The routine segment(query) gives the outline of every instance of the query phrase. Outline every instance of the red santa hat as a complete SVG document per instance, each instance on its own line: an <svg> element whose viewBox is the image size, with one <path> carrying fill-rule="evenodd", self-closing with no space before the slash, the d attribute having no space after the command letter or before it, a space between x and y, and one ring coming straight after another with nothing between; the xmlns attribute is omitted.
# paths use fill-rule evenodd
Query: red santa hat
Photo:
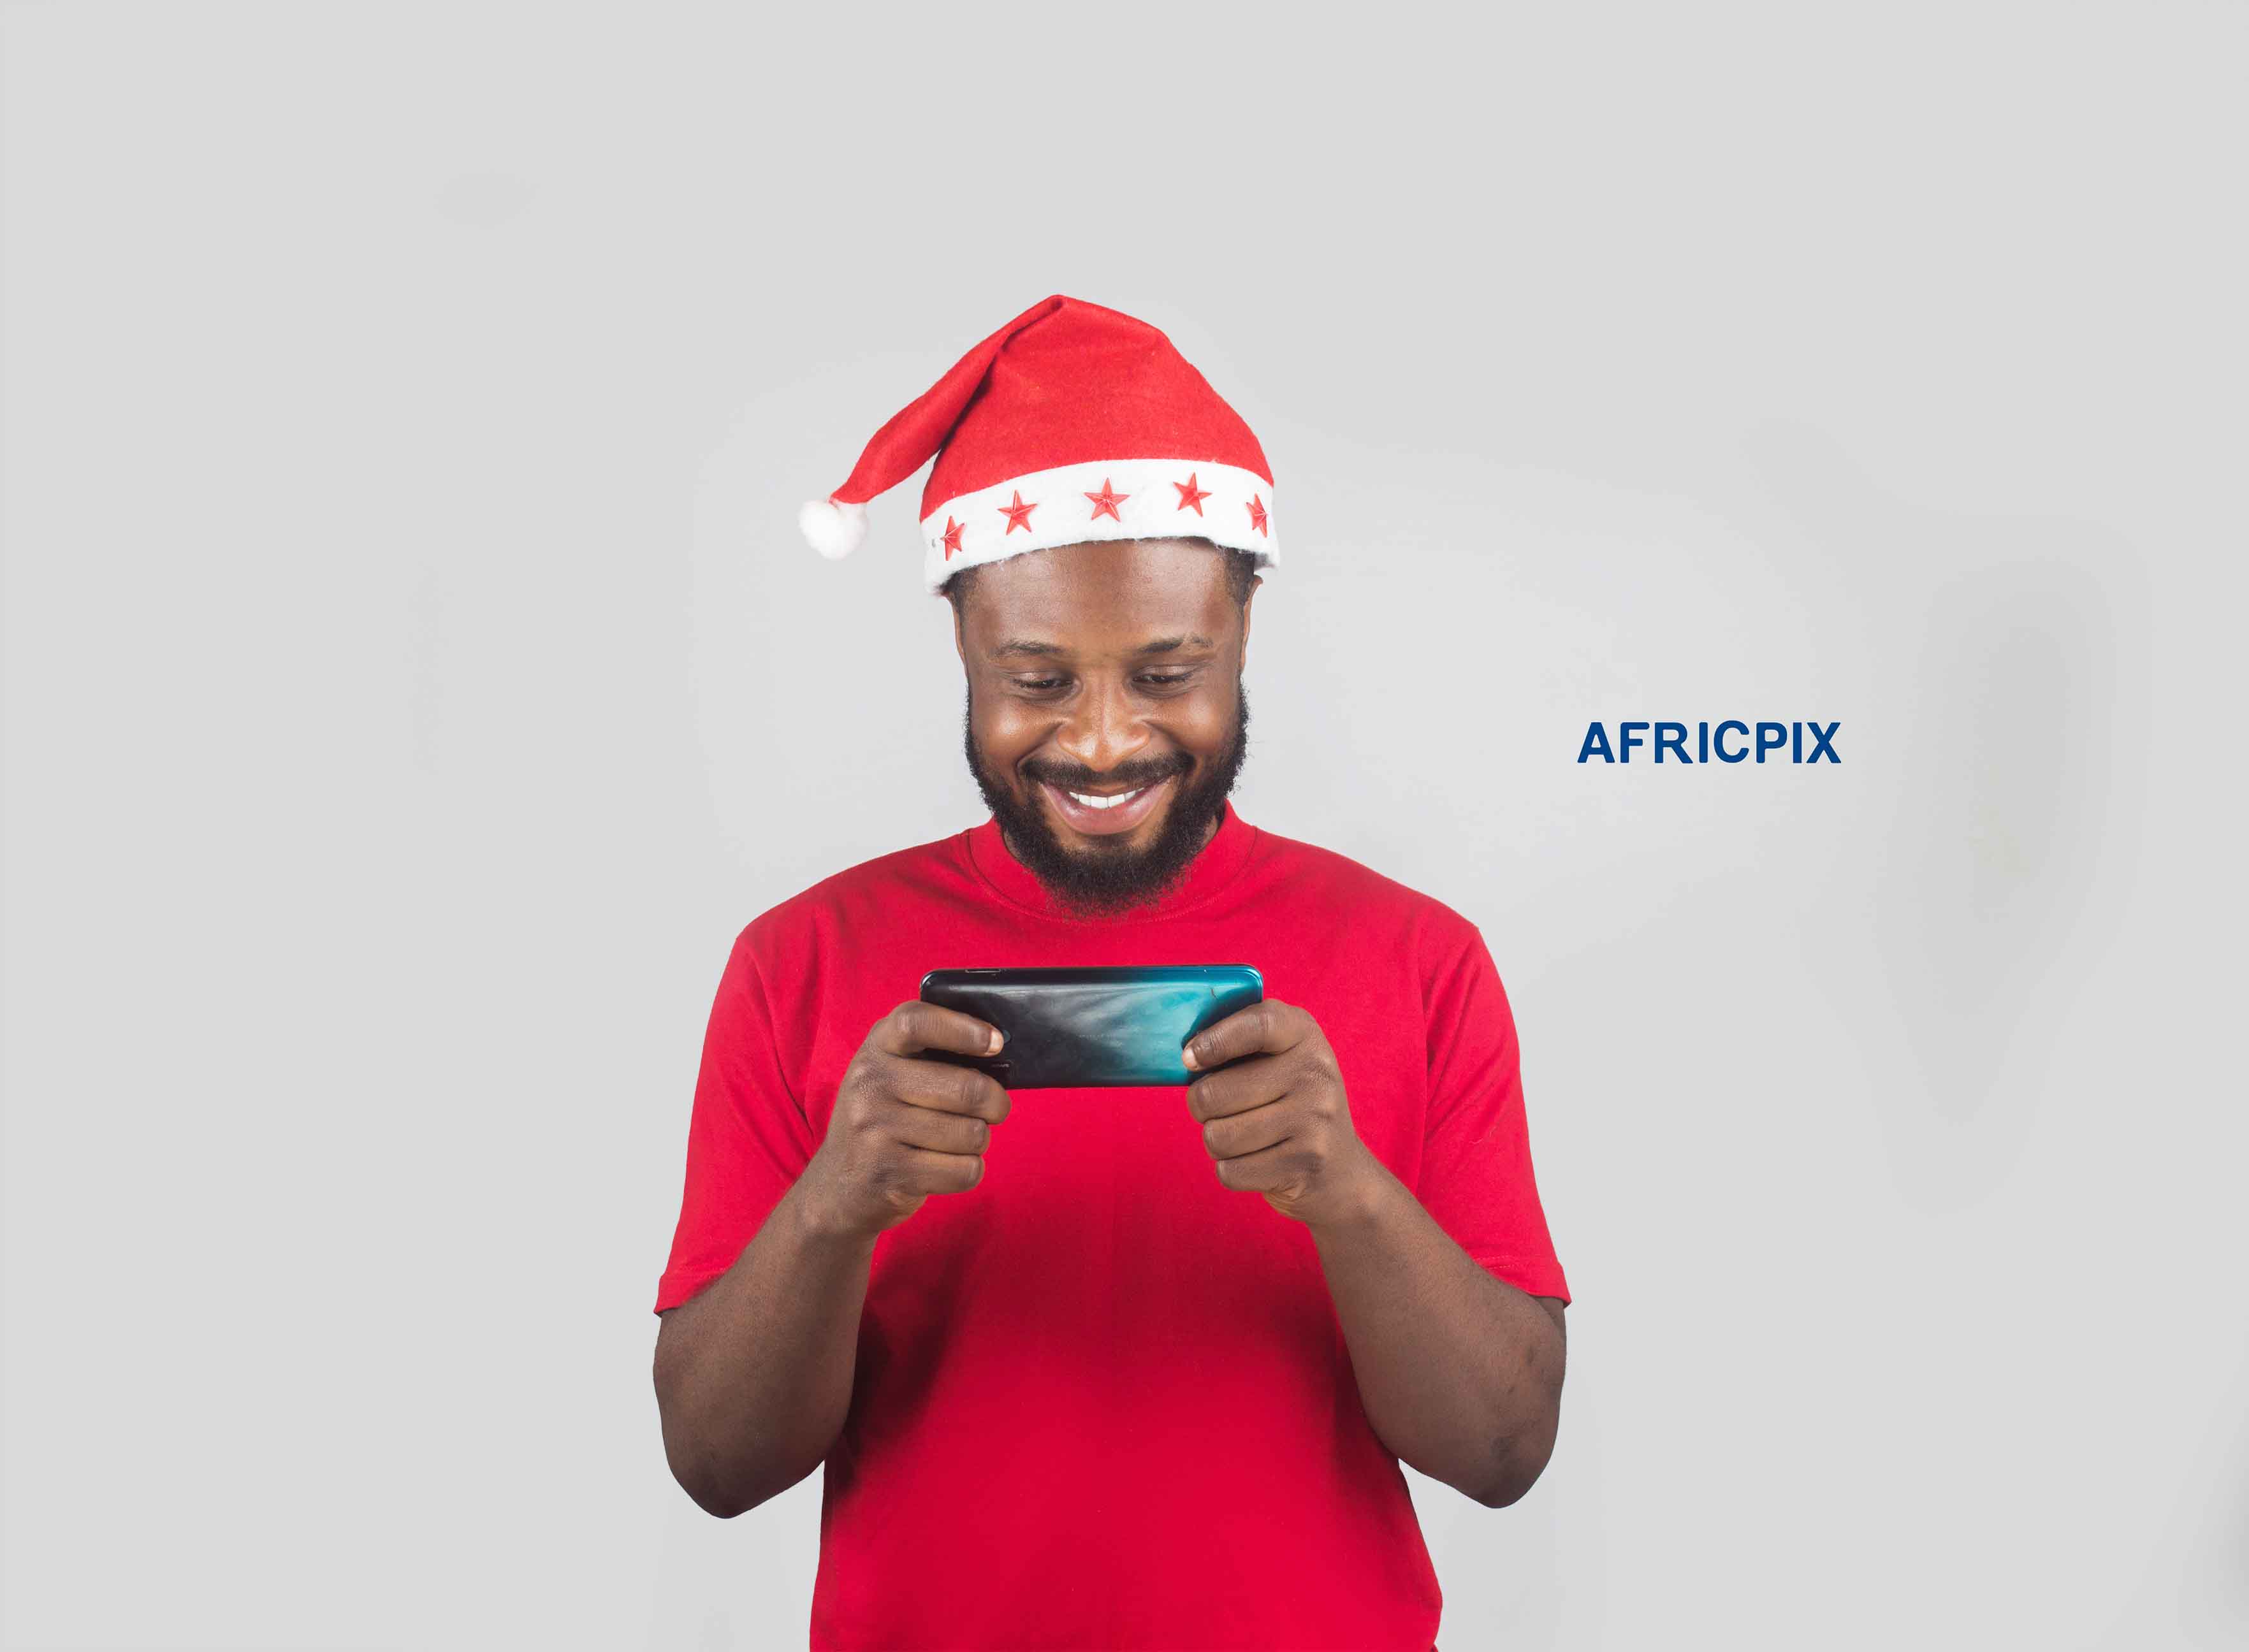
<svg viewBox="0 0 2249 1652"><path fill-rule="evenodd" d="M1025 552L1087 540L1195 537L1255 553L1262 568L1277 561L1270 470L1255 435L1159 330L1126 314L1056 295L1041 301L972 348L929 390L897 414L872 437L844 485L801 508L799 524L814 547L832 559L849 555L866 537L866 503L936 457L922 496L925 583L933 593L957 570Z"/></svg>

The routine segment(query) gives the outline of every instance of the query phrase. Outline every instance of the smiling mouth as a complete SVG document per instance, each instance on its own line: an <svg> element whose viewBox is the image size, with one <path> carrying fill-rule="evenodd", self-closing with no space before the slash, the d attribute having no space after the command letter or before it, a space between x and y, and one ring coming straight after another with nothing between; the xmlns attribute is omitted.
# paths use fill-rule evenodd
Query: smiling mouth
<svg viewBox="0 0 2249 1652"><path fill-rule="evenodd" d="M1159 806L1160 799L1172 791L1176 777L1168 775L1162 779L1114 792L1085 792L1058 785L1049 781L1039 781L1061 823L1080 835L1113 839L1133 832Z"/></svg>

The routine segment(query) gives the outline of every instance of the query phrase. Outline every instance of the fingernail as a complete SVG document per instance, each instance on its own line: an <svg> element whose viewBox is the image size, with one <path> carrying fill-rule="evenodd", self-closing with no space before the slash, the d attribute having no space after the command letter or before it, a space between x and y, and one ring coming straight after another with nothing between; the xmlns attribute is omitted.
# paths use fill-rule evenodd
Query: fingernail
<svg viewBox="0 0 2249 1652"><path fill-rule="evenodd" d="M987 1053L996 1054L1001 1049L1005 1037L998 1028L993 1028L987 1045Z"/></svg>
<svg viewBox="0 0 2249 1652"><path fill-rule="evenodd" d="M1183 1048L1182 1059L1184 1065L1189 1071L1199 1071L1200 1067L1193 1045L1190 1044Z"/></svg>

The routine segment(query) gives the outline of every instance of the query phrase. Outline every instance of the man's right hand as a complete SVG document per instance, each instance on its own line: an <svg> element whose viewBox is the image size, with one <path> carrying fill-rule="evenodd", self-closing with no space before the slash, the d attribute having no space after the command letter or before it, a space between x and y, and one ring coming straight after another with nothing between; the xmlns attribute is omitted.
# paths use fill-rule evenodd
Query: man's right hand
<svg viewBox="0 0 2249 1652"><path fill-rule="evenodd" d="M932 1050L970 1055L997 1054L1002 1038L995 1027L970 1015L915 999L903 1002L875 1025L845 1072L823 1141L802 1176L821 1225L832 1231L870 1239L916 1213L930 1194L966 1191L980 1182L991 1126L1007 1118L1011 1100L1000 1081L973 1068L917 1058Z"/></svg>

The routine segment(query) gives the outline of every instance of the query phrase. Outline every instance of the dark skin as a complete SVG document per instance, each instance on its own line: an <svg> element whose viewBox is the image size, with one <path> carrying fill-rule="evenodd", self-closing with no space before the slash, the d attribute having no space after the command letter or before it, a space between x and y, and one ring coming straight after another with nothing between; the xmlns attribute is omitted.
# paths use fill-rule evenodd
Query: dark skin
<svg viewBox="0 0 2249 1652"><path fill-rule="evenodd" d="M1183 1128L1199 1128L1219 1182L1310 1228L1344 1333L1365 1416L1400 1460L1493 1508L1522 1498L1546 1466L1556 1438L1565 1357L1564 1304L1507 1285L1472 1260L1364 1144L1353 1126L1340 1062L1310 1014L1269 998L1206 1030L1188 1044ZM728 1273L662 1318L654 1370L668 1460L699 1506L726 1518L753 1507L810 1474L835 1443L850 1402L860 1317L876 1238L935 1196L966 1192L980 1182L991 1130L1008 1116L1008 1093L987 1074L925 1058L928 1051L995 1052L998 1030L964 1014L910 999L876 1023L846 1072L822 1147ZM1053 548L984 566L956 620L956 645L971 687L972 726L986 764L1044 816L1070 853L1111 853L1155 840L1172 799L1227 747L1248 636L1250 602L1234 603L1217 554L1190 541L1116 541ZM1180 766L1145 819L1111 841L1076 832L1022 764L1080 776Z"/></svg>

